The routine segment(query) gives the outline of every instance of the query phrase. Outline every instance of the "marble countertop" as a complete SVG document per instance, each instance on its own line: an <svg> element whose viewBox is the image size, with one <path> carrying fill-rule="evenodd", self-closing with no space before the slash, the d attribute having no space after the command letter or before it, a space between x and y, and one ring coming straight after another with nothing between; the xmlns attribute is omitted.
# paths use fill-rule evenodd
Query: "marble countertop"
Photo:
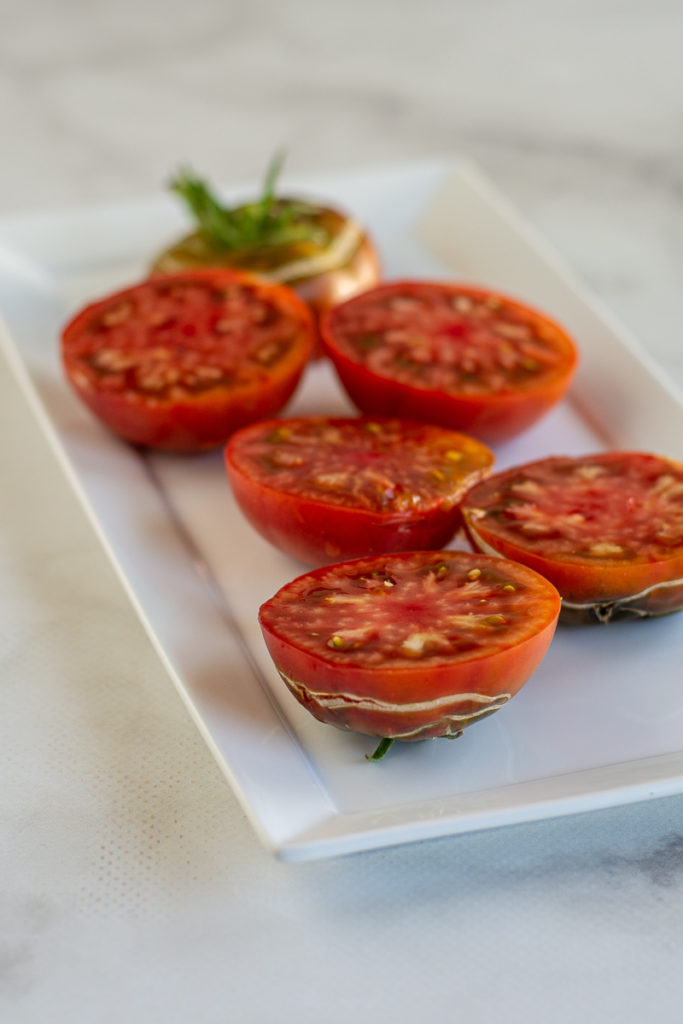
<svg viewBox="0 0 683 1024"><path fill-rule="evenodd" d="M410 1020L429 1013L470 1022L680 1021L683 888L683 796L582 815L308 864L281 864L262 848L166 675L73 493L5 365L0 365L0 636L2 785L0 859L0 1016L16 1024L71 1020L168 1022ZM247 6L141 0L133 7L75 0L6 0L0 12L0 130L5 143L0 171L0 219L52 208L156 194L178 163L189 162L216 180L253 181L276 146L287 145L292 175L327 173L438 155L464 156L477 161L679 385L683 387L683 149L682 7L676 1L546 4L533 0L409 4L256 0Z"/></svg>

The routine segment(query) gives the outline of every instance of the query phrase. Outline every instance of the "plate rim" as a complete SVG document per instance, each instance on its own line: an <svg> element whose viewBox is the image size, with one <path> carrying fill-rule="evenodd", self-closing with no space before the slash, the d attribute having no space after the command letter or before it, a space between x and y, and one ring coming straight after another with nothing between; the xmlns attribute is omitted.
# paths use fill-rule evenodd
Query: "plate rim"
<svg viewBox="0 0 683 1024"><path fill-rule="evenodd" d="M316 809L298 829L276 832L262 821L212 734L156 630L100 519L95 513L77 471L22 356L21 346L8 327L0 322L0 346L41 429L93 527L155 649L202 736L234 790L249 820L262 842L284 861L307 860L339 855L567 815L681 792L683 788L683 750L531 781L512 783L466 794L482 801L482 793L499 805L493 813L488 807L462 812L463 796L451 797L419 802L424 812L416 817L414 804L348 814L335 808L314 772L311 778L311 800ZM683 423L683 401L655 364L566 268L560 259L470 162L426 161L400 167L435 170L444 180L461 180L499 213L499 206L507 210L516 230L562 276L597 317L607 320L607 329L627 345L632 357L640 362L655 388L663 388L678 407ZM551 781L555 789L563 789L559 781L604 777L612 769L617 777L612 785L593 785L587 803L585 790L567 785L563 796L524 799L524 795ZM288 734L288 742L306 762L308 757L272 699L271 711ZM128 204L124 201L88 205L86 215L97 218L104 210L108 217ZM33 264L18 247L18 272L29 273ZM35 237L42 214L32 214L24 219ZM21 236L22 216L12 217L12 237ZM512 804L504 798L516 795L523 801ZM0 219L0 245L6 223ZM44 267L38 265L37 282ZM425 231L424 219L418 229Z"/></svg>

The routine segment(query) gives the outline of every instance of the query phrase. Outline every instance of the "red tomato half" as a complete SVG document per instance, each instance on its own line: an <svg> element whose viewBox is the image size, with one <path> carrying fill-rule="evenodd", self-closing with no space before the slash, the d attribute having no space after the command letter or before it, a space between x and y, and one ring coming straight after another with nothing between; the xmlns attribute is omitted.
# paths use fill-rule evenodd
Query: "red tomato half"
<svg viewBox="0 0 683 1024"><path fill-rule="evenodd" d="M502 707L535 672L553 637L561 601L554 587L531 570L511 562L460 551L397 553L324 567L293 580L260 608L260 622L270 655L291 693L321 722L375 736L408 740L457 735L466 727Z"/></svg>
<svg viewBox="0 0 683 1024"><path fill-rule="evenodd" d="M548 578L563 596L563 619L605 622L617 617L640 617L665 614L683 608L683 465L659 456L629 452L612 452L579 458L555 457L528 464L494 475L468 492L462 506L467 532L475 548L523 562Z"/></svg>
<svg viewBox="0 0 683 1024"><path fill-rule="evenodd" d="M313 323L308 307L289 289L240 272L217 269L206 269L156 277L102 299L82 310L62 331L62 356L67 377L79 396L110 429L128 441L164 450L191 452L218 446L237 428L280 411L293 393L313 346Z"/></svg>
<svg viewBox="0 0 683 1024"><path fill-rule="evenodd" d="M515 300L480 288L446 283L404 281L379 286L334 308L323 319L321 329L324 345L350 398L364 413L420 420L464 431L489 443L501 442L525 430L551 408L568 389L577 361L577 349L566 331L548 317Z"/></svg>
<svg viewBox="0 0 683 1024"><path fill-rule="evenodd" d="M310 565L393 551L439 548L447 544L462 525L458 503L465 491L491 469L493 455L482 443L443 428L394 420L314 418L265 421L245 428L234 435L226 448L226 469L238 504L254 527L275 546Z"/></svg>

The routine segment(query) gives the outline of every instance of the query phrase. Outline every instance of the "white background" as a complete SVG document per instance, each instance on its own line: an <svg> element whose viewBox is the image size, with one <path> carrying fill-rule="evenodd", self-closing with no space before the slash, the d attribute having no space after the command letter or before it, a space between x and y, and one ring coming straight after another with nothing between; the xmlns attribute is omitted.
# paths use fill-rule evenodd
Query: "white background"
<svg viewBox="0 0 683 1024"><path fill-rule="evenodd" d="M49 450L4 367L0 367L0 757L0 1017L12 1022L70 1021L222 1022L414 1020L417 1013L471 1022L681 1021L680 945L683 910L683 798L673 798L594 814L311 864L283 865L262 849L172 688ZM254 183L277 145L289 147L289 175L329 172L447 153L474 157L681 385L683 381L683 155L683 10L677 2L407 2L176 2L99 3L3 0L0 6L0 215L8 217L60 205L157 194L178 164L188 161L217 181Z"/></svg>

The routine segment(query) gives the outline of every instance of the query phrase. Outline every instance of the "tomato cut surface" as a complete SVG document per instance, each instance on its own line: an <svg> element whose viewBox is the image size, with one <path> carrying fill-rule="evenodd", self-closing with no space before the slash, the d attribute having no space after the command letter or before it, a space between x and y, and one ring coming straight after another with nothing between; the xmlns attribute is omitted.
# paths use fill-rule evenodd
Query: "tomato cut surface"
<svg viewBox="0 0 683 1024"><path fill-rule="evenodd" d="M71 320L62 334L62 356L67 377L80 397L109 428L130 442L173 451L196 451L221 445L236 428L279 411L294 391L313 347L313 328L310 313L302 301L288 289L236 271L200 270L153 278L91 304Z"/></svg>
<svg viewBox="0 0 683 1024"><path fill-rule="evenodd" d="M563 619L608 621L613 618L667 614L683 607L683 465L660 456L634 452L611 452L578 458L558 457L531 463L492 476L469 491L462 505L467 532L475 547L526 563L552 581L563 597Z"/></svg>
<svg viewBox="0 0 683 1024"><path fill-rule="evenodd" d="M280 675L295 697L318 719L338 727L382 737L410 740L453 735L504 705L536 670L552 638L561 604L552 584L524 566L487 556L451 551L401 553L327 566L293 580L262 606L259 617L266 644Z"/></svg>
<svg viewBox="0 0 683 1024"><path fill-rule="evenodd" d="M237 502L253 526L275 546L310 565L391 551L438 548L448 543L461 526L458 502L466 490L489 471L494 456L482 443L455 432L428 425L381 419L312 417L269 421L248 426L234 435L226 449L226 468Z"/></svg>
<svg viewBox="0 0 683 1024"><path fill-rule="evenodd" d="M373 415L393 415L430 422L465 431L491 444L514 436L531 425L562 397L570 384L577 361L577 349L566 331L545 315L513 299L478 288L445 283L405 281L382 285L332 309L322 322L323 342L351 399L363 412Z"/></svg>

